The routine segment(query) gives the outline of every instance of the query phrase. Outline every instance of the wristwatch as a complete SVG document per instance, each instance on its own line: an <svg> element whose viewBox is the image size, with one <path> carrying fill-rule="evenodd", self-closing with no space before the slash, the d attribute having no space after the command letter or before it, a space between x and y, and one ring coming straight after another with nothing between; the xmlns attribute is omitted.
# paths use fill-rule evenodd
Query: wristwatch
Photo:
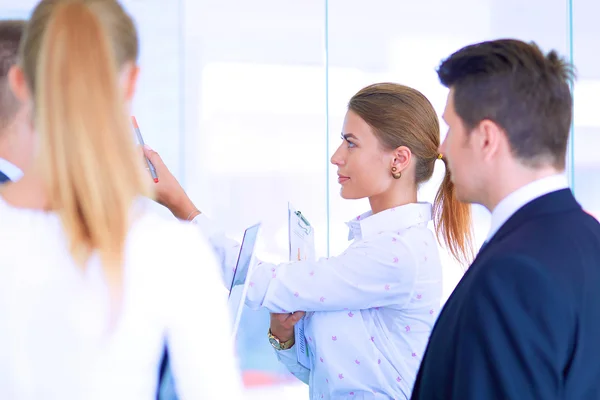
<svg viewBox="0 0 600 400"><path fill-rule="evenodd" d="M268 334L268 338L270 343L273 347L277 351L290 349L294 344L295 342L295 338L293 337L287 341L283 342L280 341L277 337L273 335L270 329L269 328Z"/></svg>

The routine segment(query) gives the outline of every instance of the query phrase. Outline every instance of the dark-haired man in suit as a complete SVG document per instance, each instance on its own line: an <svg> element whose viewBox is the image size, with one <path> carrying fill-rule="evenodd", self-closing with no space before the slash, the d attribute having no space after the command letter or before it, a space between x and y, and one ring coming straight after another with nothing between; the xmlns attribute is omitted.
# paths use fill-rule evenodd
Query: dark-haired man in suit
<svg viewBox="0 0 600 400"><path fill-rule="evenodd" d="M554 52L544 54L536 45L514 40L494 40L465 47L444 60L437 72L442 83L450 89L444 114L449 130L440 150L452 175L458 197L465 202L482 204L492 212L492 224L486 242L445 305L434 327L413 391L412 399L477 400L600 399L600 223L581 209L564 177L567 147L572 116L571 67Z"/></svg>
<svg viewBox="0 0 600 400"><path fill-rule="evenodd" d="M30 115L27 105L20 103L11 90L8 77L11 72L12 67L16 64L19 44L25 28L25 21L19 20L0 20L0 184L17 180L21 177L23 169L30 163L33 155L34 137Z"/></svg>

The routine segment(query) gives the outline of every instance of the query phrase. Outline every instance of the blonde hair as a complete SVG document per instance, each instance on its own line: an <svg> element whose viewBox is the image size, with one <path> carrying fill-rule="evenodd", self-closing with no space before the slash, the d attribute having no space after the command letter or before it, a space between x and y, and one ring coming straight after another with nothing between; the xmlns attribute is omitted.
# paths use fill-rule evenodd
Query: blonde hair
<svg viewBox="0 0 600 400"><path fill-rule="evenodd" d="M439 121L434 108L427 98L420 92L410 87L394 83L378 83L363 88L351 98L347 107L357 114L370 126L384 148L392 150L402 146L408 147L416 159L415 181L417 185L429 180L433 175L435 163L439 159L440 133ZM433 205L434 226L439 242L444 244L456 261L467 267L473 257L471 214L471 205L459 201L456 197L449 170L446 166L445 175L436 195Z"/></svg>
<svg viewBox="0 0 600 400"><path fill-rule="evenodd" d="M68 238L72 255L76 262L84 267L93 251L98 252L112 296L121 296L122 266L126 238L130 225L131 208L137 196L150 194L141 157L136 151L119 76L123 67L129 63L134 64L138 54L138 40L133 22L116 0L43 0L35 8L20 46L19 61L34 99L36 128L40 137L40 149L37 161L46 186L50 208L58 213Z"/></svg>

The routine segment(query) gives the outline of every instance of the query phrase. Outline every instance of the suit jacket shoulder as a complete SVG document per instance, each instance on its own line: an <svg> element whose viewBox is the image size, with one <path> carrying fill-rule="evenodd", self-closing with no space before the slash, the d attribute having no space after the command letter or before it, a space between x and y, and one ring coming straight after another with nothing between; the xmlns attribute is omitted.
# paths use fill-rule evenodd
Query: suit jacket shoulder
<svg viewBox="0 0 600 400"><path fill-rule="evenodd" d="M600 398L600 364L596 361L600 350L600 289L600 223L581 209L570 190L561 190L535 199L516 212L501 228L477 257L446 303L436 323L416 381L413 399L511 399L568 398L577 399Z"/></svg>

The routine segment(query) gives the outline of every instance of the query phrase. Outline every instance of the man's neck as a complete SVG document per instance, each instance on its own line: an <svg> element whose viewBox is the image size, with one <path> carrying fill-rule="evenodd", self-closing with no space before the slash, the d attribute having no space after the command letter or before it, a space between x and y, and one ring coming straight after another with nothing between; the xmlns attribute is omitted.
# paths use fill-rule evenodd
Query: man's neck
<svg viewBox="0 0 600 400"><path fill-rule="evenodd" d="M546 166L544 167L535 169L526 167L517 168L511 173L503 176L497 175L494 182L490 183L490 187L495 189L490 193L489 199L484 205L491 213L495 209L500 202L512 193L531 183L547 177L560 174L564 172L550 166Z"/></svg>

